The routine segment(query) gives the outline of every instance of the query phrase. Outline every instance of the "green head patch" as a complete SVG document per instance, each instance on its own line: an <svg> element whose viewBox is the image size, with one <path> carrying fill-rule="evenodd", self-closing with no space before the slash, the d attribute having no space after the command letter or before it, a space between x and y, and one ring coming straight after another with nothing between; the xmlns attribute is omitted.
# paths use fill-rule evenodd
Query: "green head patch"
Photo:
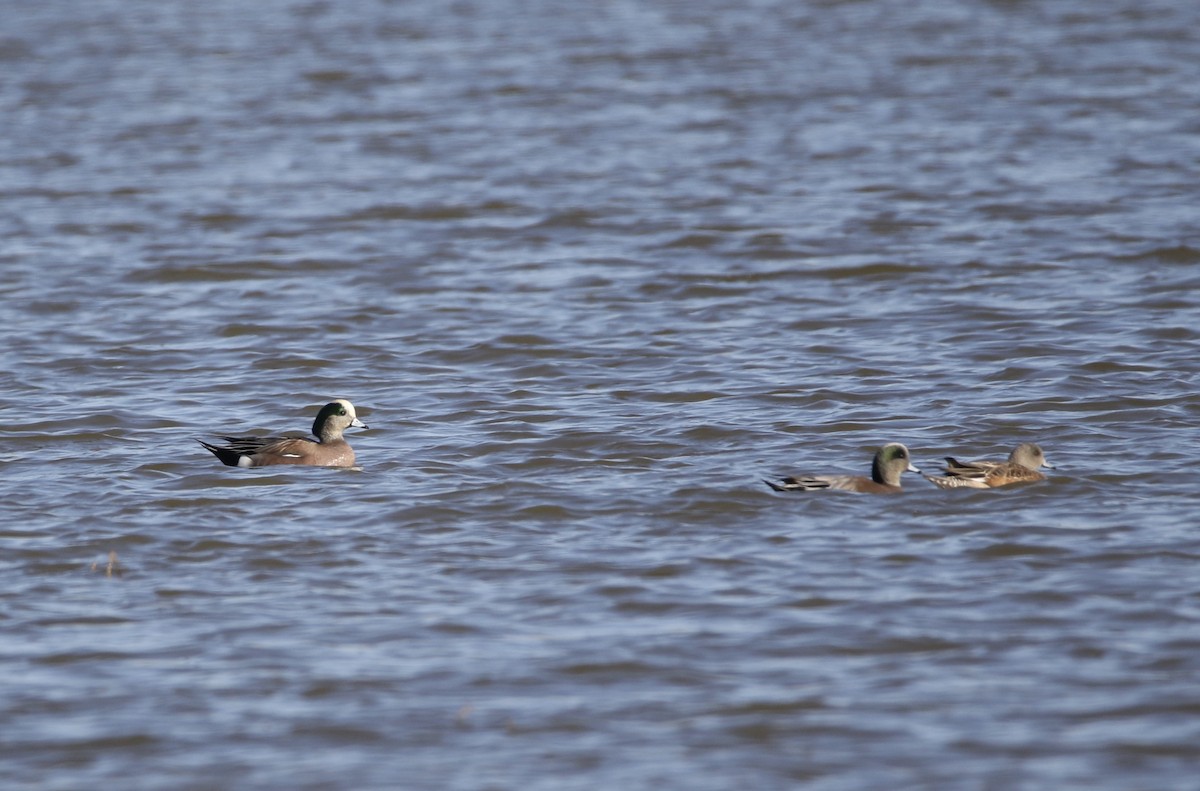
<svg viewBox="0 0 1200 791"><path fill-rule="evenodd" d="M320 436L322 427L331 419L336 416L344 416L348 414L344 403L337 401L326 404L319 412L314 421L312 434Z"/></svg>

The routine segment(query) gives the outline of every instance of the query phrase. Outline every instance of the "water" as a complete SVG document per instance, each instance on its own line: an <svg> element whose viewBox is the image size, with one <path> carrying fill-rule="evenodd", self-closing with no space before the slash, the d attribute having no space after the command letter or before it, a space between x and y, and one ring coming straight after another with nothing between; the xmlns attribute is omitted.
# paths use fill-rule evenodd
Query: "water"
<svg viewBox="0 0 1200 791"><path fill-rule="evenodd" d="M1198 379L1200 6L1171 2L726 2L580 3L11 3L0 40L0 232L4 507L0 723L5 788L267 789L1194 788L1200 765L1200 609L1194 456ZM1003 491L942 491L909 474L902 497L772 494L759 478L792 472L866 471L879 443L903 441L929 473L944 455L999 456L1033 438L1058 467L1044 484ZM320 404L349 397L372 429L350 434L362 469L225 469L192 440L215 433L307 429Z"/></svg>

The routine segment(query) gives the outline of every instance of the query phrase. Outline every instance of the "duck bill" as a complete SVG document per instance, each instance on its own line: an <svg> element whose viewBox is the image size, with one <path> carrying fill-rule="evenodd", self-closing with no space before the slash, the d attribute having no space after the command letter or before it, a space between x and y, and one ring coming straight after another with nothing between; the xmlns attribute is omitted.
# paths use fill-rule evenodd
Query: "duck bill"
<svg viewBox="0 0 1200 791"><path fill-rule="evenodd" d="M352 421L350 425L352 427L362 428L365 429L369 428L368 426L356 417Z"/></svg>
<svg viewBox="0 0 1200 791"><path fill-rule="evenodd" d="M919 473L922 471L916 467L910 462L907 467L906 471L915 473Z"/></svg>

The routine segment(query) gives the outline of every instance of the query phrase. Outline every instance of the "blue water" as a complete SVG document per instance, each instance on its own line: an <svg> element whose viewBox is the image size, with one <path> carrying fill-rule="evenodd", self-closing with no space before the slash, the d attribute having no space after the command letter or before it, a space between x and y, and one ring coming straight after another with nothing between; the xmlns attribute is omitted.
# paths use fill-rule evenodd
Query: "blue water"
<svg viewBox="0 0 1200 791"><path fill-rule="evenodd" d="M9 8L0 38L0 390L4 519L0 525L0 780L5 788L269 789L1194 788L1200 772L1200 602L1194 582L1200 497L1191 475L1200 372L1200 172L1200 9L1181 3L862 2L524 3L50 3ZM1056 467L1042 484L991 491L943 491L910 473L899 497L771 492L760 479L790 473L866 472L880 443L902 441L928 474L946 457L1001 457L1022 440L1038 441ZM322 403L350 398L370 430L349 432L359 469L225 468L194 437L307 430Z"/></svg>

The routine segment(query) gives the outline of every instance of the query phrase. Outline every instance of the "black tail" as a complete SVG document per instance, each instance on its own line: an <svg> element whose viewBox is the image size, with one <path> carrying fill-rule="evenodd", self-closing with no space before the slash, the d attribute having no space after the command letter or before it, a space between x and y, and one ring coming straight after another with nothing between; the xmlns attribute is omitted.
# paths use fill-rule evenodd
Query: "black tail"
<svg viewBox="0 0 1200 791"><path fill-rule="evenodd" d="M216 446L197 438L197 441L206 449L215 455L221 462L227 466L238 466L238 462L242 454L228 448Z"/></svg>

